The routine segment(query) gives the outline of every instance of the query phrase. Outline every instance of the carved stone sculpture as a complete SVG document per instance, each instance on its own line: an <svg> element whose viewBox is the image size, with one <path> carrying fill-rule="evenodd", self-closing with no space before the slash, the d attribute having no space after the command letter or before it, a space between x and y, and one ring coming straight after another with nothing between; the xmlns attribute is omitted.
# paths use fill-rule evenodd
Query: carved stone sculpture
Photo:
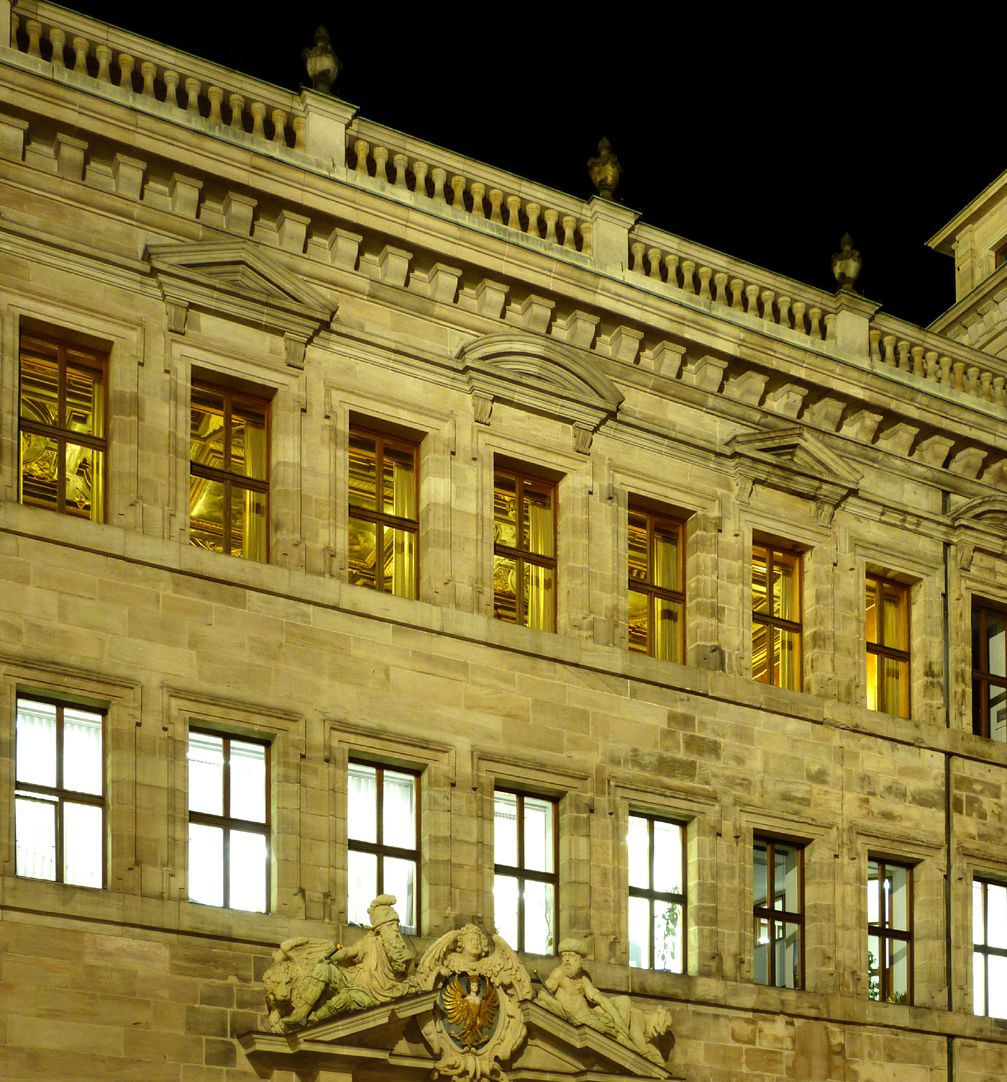
<svg viewBox="0 0 1007 1082"><path fill-rule="evenodd" d="M645 1012L633 1006L628 996L607 997L597 990L582 967L587 949L579 939L566 939L559 944L560 963L548 976L536 998L540 1005L570 1022L588 1026L630 1048L657 1064L664 1065L665 1057L658 1046L671 1032L671 1016L665 1008Z"/></svg>
<svg viewBox="0 0 1007 1082"><path fill-rule="evenodd" d="M533 998L529 975L511 949L499 935L490 937L472 922L439 938L424 955L418 967L418 982L424 990L439 989L435 1009L421 1032L438 1059L431 1077L457 1079L463 1082L486 1079L502 1082L507 1078L500 1065L508 1063L524 1042L527 1034L519 1003Z"/></svg>
<svg viewBox="0 0 1007 1082"><path fill-rule="evenodd" d="M371 926L361 939L350 947L341 947L328 941L305 939L287 940L274 955L274 964L263 976L271 1030L284 1032L340 1014L391 1001L416 991L413 948L399 930L399 919L394 907L396 900L392 895L378 895L368 909Z"/></svg>
<svg viewBox="0 0 1007 1082"><path fill-rule="evenodd" d="M598 145L598 154L590 159L588 163L588 171L593 185L596 191L602 198L613 199L615 190L621 177L621 166L607 138L602 138Z"/></svg>

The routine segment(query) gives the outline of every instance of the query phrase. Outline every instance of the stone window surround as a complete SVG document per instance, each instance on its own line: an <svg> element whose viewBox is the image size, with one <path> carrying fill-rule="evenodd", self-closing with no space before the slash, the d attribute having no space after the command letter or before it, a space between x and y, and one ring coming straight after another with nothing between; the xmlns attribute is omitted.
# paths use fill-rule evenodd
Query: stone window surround
<svg viewBox="0 0 1007 1082"><path fill-rule="evenodd" d="M951 886L952 894L951 902L953 927L964 930L967 934L952 938L951 950L953 1009L974 1013L973 974L973 899L972 888L974 879L982 879L991 882L1007 884L1007 861L1000 850L989 847L960 846L952 859L953 873Z"/></svg>
<svg viewBox="0 0 1007 1082"><path fill-rule="evenodd" d="M990 676L988 657L986 669L980 669L979 662L969 644L969 653L970 659L969 678L966 682L970 699L970 707L966 715L966 726L970 723L976 707L975 696L976 672L989 678L989 684L993 687L1003 688L1005 682L1000 678ZM970 597L970 627L974 627L978 613L995 612L1007 621L1007 602L991 600L986 594L972 593ZM987 731L989 727L989 713L987 702L985 721ZM993 739L987 732L983 739ZM975 732L974 723L971 730Z"/></svg>

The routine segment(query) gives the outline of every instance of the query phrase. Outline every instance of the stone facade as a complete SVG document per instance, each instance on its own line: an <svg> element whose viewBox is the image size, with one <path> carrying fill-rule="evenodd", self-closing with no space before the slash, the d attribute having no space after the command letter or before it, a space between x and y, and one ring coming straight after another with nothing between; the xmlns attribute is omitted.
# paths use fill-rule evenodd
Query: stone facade
<svg viewBox="0 0 1007 1082"><path fill-rule="evenodd" d="M36 0L0 1L0 490L0 808L0 1075L10 1079L229 1082L258 1077L238 1037L267 1028L261 980L278 943L300 935L353 943L361 932L348 926L347 769L351 759L406 768L420 777L420 946L479 916L494 925L494 791L499 787L548 796L558 808L558 938L584 940L595 986L671 1012L675 1039L667 1071L689 1081L991 1082L1007 1077L1003 1022L973 1014L973 881L1007 882L1007 744L973 733L973 604L1007 607L1007 370L993 325L980 335L955 332L954 308L935 331L901 323L849 289L830 295L648 227L611 199L579 200L383 128L318 90L291 94ZM105 714L102 889L15 874L15 703L25 697L89 706ZM105 508L90 521L20 499L19 357L29 335L107 357ZM270 875L267 914L190 902L188 736L191 726L268 743ZM190 544L190 389L199 381L268 400L268 561L234 558ZM350 584L350 425L413 441L418 448L417 599ZM524 467L555 490L555 632L494 619L494 466ZM629 967L626 834L633 812L686 824L685 973ZM629 650L627 523L635 507L684 522L682 662ZM759 839L782 840L803 854L801 989L754 982L753 849ZM792 554L802 570L799 691L753 680L753 544ZM871 999L866 886L870 861L912 868L912 993ZM865 582L889 582L907 604L906 716L869 708ZM959 266L960 306L970 303L1002 237L976 228L990 252ZM398 1079L405 1068L364 1062L317 1078ZM521 962L545 975L553 960L524 953Z"/></svg>

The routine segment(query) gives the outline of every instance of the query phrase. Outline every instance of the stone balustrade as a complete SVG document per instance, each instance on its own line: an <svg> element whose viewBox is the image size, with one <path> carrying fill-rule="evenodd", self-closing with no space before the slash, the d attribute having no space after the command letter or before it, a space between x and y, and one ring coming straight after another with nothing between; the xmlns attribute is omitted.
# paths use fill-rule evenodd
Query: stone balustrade
<svg viewBox="0 0 1007 1082"><path fill-rule="evenodd" d="M493 168L460 157L433 145L406 138L389 129L358 119L347 130L347 167L358 174L377 178L392 187L418 195L476 219L482 219L551 244L587 255L591 253L590 223L586 217L586 205L580 201Z"/></svg>
<svg viewBox="0 0 1007 1082"><path fill-rule="evenodd" d="M1007 363L954 342L942 336L928 333L915 326L884 315L879 315L871 321L869 332L870 356L874 365L891 367L928 384L964 393L999 406L1007 406Z"/></svg>
<svg viewBox="0 0 1007 1082"><path fill-rule="evenodd" d="M288 148L304 150L305 121L298 96L250 78L237 78L232 71L46 3L26 3L13 6L11 20L11 48L52 65L54 72L63 71L161 103L182 114Z"/></svg>
<svg viewBox="0 0 1007 1082"><path fill-rule="evenodd" d="M691 245L679 238L642 226L633 230L629 236L630 272L661 282L716 305L734 310L775 325L787 328L816 341L835 341L836 315L834 298L802 284L779 278L773 283L756 280L757 268L747 266L698 245Z"/></svg>

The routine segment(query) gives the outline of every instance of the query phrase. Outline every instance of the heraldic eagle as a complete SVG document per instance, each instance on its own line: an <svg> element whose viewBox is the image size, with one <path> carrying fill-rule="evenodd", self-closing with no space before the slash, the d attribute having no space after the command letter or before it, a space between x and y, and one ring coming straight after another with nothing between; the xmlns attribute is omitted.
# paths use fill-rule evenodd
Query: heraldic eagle
<svg viewBox="0 0 1007 1082"><path fill-rule="evenodd" d="M495 987L488 981L470 977L471 988L467 993L457 973L445 986L441 998L442 1007L449 1023L459 1029L457 1037L467 1051L474 1050L486 1041L491 1034L487 1031L492 1024L499 1007L499 999ZM483 983L483 996L479 996L477 989Z"/></svg>

